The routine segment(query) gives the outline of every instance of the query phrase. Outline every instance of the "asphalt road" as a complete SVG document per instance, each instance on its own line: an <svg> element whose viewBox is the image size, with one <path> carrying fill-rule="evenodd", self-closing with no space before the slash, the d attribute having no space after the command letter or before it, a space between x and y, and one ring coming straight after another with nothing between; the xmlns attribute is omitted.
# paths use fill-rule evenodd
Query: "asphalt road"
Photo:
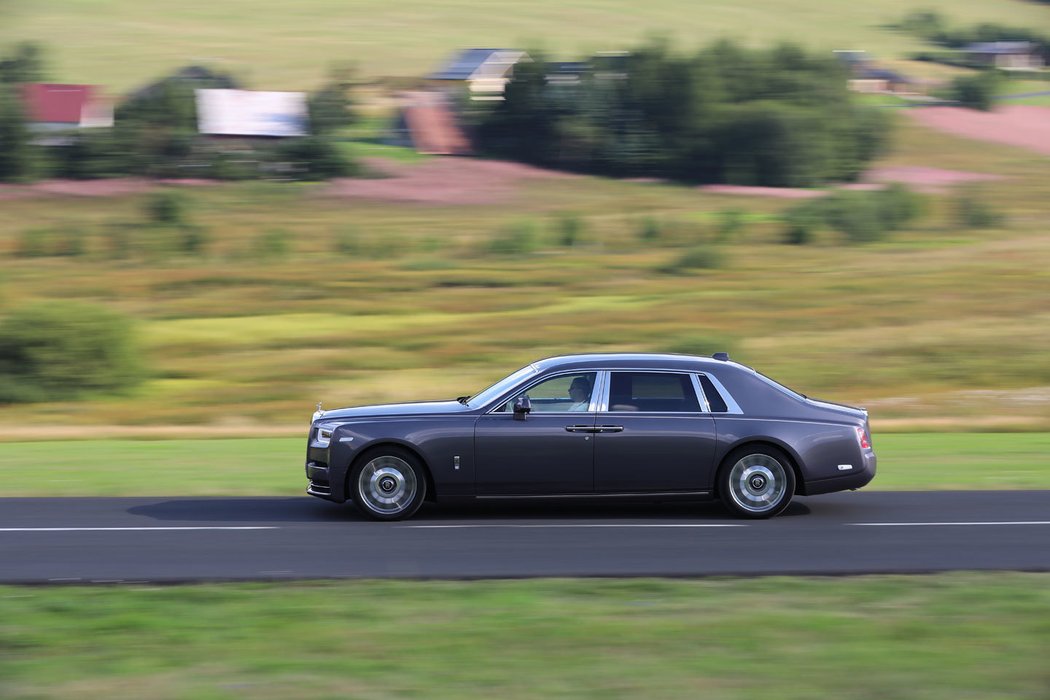
<svg viewBox="0 0 1050 700"><path fill-rule="evenodd" d="M797 499L784 515L768 521L733 520L719 503L648 505L509 504L462 507L426 507L412 520L400 523L366 522L351 506L337 506L307 496L287 498L0 498L0 583L241 580L366 577L431 578L485 578L559 576L667 576L900 573L958 570L1009 570L1050 571L1050 491L948 492L860 492Z"/></svg>

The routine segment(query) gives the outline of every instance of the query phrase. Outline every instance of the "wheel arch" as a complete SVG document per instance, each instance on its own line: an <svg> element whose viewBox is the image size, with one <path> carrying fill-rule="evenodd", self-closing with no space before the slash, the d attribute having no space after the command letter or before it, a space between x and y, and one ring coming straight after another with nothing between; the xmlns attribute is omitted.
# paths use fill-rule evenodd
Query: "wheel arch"
<svg viewBox="0 0 1050 700"><path fill-rule="evenodd" d="M422 466L426 482L426 493L423 501L436 501L436 488L431 469L427 461L420 451L410 444L405 442L387 439L375 441L364 446L349 464L344 477L343 492L347 500L352 500L351 478L356 467L372 455L384 449L393 447L400 451L406 452L418 460Z"/></svg>
<svg viewBox="0 0 1050 700"><path fill-rule="evenodd" d="M719 487L723 471L732 466L729 462L729 457L736 452L744 448L755 447L761 447L772 448L785 455L795 478L794 493L791 495L806 495L805 482L800 466L801 461L797 453L786 444L779 440L765 436L763 437L751 437L742 439L728 448L723 455L715 472L713 491L714 496L720 498Z"/></svg>

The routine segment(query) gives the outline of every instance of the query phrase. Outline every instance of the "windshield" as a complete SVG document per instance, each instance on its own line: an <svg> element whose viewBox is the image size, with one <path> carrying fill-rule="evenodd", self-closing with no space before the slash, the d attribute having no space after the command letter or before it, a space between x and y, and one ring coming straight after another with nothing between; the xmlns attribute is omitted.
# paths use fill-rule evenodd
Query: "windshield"
<svg viewBox="0 0 1050 700"><path fill-rule="evenodd" d="M486 389L471 397L467 401L467 405L473 408L481 407L489 403L525 379L537 373L539 371L531 364L520 369Z"/></svg>

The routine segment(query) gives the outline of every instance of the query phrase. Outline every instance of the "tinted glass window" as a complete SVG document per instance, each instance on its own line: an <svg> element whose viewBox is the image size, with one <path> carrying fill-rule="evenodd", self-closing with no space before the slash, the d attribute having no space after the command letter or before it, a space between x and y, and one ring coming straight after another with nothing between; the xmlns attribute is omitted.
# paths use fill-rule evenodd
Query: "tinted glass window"
<svg viewBox="0 0 1050 700"><path fill-rule="evenodd" d="M557 412L582 412L588 410L592 395L597 372L582 372L555 377L533 386L522 394L517 394L500 407L496 412L508 412L513 410L513 403L518 396L525 395L529 396L532 413Z"/></svg>
<svg viewBox="0 0 1050 700"><path fill-rule="evenodd" d="M614 412L643 411L648 412L700 412L700 407L689 375L668 373L626 372L613 372L611 379L609 402L609 411Z"/></svg>
<svg viewBox="0 0 1050 700"><path fill-rule="evenodd" d="M724 399L715 388L713 382L705 375L700 374L699 377L702 389L709 403L712 412L728 412L728 407Z"/></svg>

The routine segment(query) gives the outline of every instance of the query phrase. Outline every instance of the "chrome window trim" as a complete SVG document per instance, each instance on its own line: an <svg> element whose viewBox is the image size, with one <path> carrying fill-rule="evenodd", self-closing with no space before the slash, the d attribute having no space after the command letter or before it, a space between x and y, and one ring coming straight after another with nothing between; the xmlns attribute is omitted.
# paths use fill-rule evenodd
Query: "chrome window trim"
<svg viewBox="0 0 1050 700"><path fill-rule="evenodd" d="M711 413L711 409L710 404L703 390L697 373L691 373L690 375L693 385L694 391L697 395L703 412L707 413Z"/></svg>
<svg viewBox="0 0 1050 700"><path fill-rule="evenodd" d="M539 377L532 377L535 381L526 381L509 391L494 402L491 408L485 411L484 415L495 414L500 407L515 394L527 392L536 386L549 380L564 376L596 373L594 385L592 389L591 398L587 411L556 411L542 412L542 415L565 415L569 416L582 414L593 415L596 411L597 397L603 370L589 368L561 371ZM508 411L507 415L511 415Z"/></svg>
<svg viewBox="0 0 1050 700"><path fill-rule="evenodd" d="M718 415L726 415L730 414L737 415L742 415L744 413L731 394L718 379L718 378L709 372L701 372L697 373L706 376L713 384L726 404L727 408L727 412L715 414Z"/></svg>
<svg viewBox="0 0 1050 700"><path fill-rule="evenodd" d="M609 393L611 386L611 373L616 372L657 373L689 375L702 411L696 412L655 411L629 412L635 415L694 415L703 414L723 416L728 415L743 415L744 413L732 395L718 379L711 372L682 369L623 367L602 368L588 367L557 371L551 374L530 378L497 399L482 415L494 414L498 408L514 394L527 391L533 387L547 380L567 375L576 375L595 372L596 376L590 404L587 412L572 412L564 411L544 413L544 415L575 415L579 413L610 413L608 405ZM704 392L699 380L700 375L706 376L712 383L728 407L725 412L711 412L710 403Z"/></svg>
<svg viewBox="0 0 1050 700"><path fill-rule="evenodd" d="M697 403L700 407L701 411L623 411L613 412L609 410L609 392L611 388L611 374L615 372L652 373L683 375L689 376L695 393L698 389L698 380L695 373L687 370L650 368L613 368L602 371L605 375L604 391L598 412L620 415L697 415L711 413L705 409L706 399L701 392L696 394Z"/></svg>

